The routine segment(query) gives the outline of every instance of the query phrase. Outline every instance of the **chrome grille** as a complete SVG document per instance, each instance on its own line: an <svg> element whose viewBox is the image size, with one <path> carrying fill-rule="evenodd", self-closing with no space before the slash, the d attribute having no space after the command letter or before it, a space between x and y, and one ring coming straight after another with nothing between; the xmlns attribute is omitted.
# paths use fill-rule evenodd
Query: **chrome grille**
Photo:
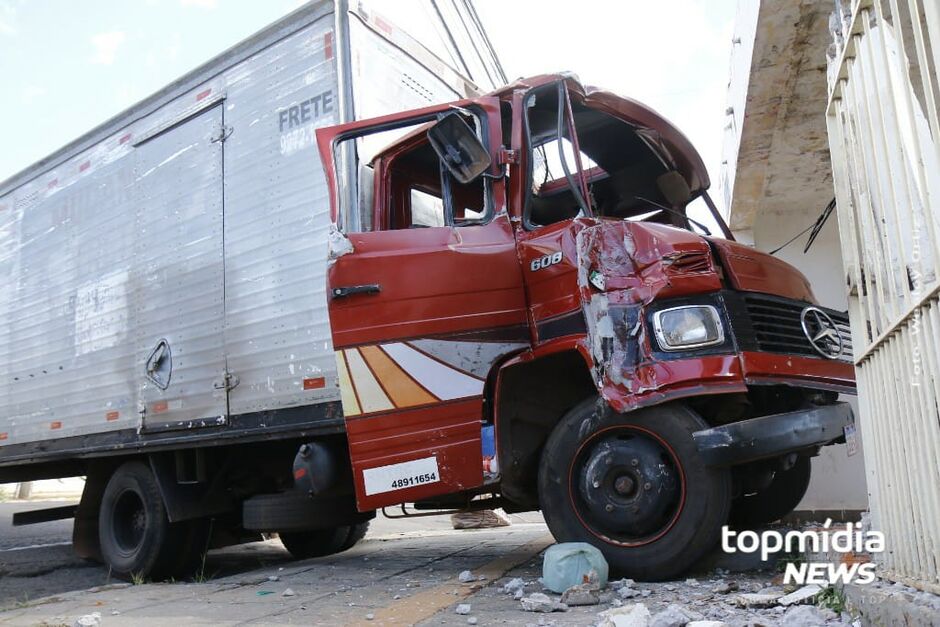
<svg viewBox="0 0 940 627"><path fill-rule="evenodd" d="M747 294L744 298L746 310L754 333L754 338L760 350L768 352L780 353L819 358L823 357L814 347L802 329L801 314L809 304L800 301L759 294ZM842 340L842 352L839 361L852 361L852 341L847 313L821 308L831 318L836 325Z"/></svg>

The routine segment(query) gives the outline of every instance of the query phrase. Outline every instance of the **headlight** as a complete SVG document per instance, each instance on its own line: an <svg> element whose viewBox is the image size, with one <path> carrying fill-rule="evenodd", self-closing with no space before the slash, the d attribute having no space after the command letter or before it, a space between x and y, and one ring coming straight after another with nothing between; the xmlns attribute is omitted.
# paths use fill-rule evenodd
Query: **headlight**
<svg viewBox="0 0 940 627"><path fill-rule="evenodd" d="M709 346L722 343L724 339L723 329L719 315L715 307L708 305L691 305L671 308L655 312L653 316L653 326L658 343L662 350L671 351Z"/></svg>

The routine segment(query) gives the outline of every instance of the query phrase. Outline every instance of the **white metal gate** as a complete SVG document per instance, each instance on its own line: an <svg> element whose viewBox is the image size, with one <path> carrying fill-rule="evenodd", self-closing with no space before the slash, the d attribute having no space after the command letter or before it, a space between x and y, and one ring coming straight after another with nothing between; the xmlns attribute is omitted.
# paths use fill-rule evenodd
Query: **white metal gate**
<svg viewBox="0 0 940 627"><path fill-rule="evenodd" d="M934 0L845 0L837 2L829 61L829 99L827 118L853 332L861 414L860 423L865 451L873 526L886 534L887 550L880 557L882 575L937 592L940 588L940 306L940 238L940 130L938 68L940 64L940 4Z"/></svg>

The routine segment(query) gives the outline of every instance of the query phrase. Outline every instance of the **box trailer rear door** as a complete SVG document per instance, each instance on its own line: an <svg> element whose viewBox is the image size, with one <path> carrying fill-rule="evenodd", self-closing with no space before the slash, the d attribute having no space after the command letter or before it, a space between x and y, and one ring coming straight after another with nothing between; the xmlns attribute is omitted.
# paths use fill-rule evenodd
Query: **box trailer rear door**
<svg viewBox="0 0 940 627"><path fill-rule="evenodd" d="M136 208L139 243L134 266L138 274L134 284L137 377L143 431L224 424L228 414L224 348L223 158L224 135L223 108L219 102L168 128L156 131L135 145Z"/></svg>

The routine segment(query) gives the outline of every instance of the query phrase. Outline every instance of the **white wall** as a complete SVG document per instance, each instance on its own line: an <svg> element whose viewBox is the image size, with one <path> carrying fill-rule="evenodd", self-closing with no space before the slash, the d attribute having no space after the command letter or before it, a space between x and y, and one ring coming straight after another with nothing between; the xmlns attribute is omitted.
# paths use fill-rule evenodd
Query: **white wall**
<svg viewBox="0 0 940 627"><path fill-rule="evenodd" d="M863 455L861 451L849 458L845 444L823 447L821 454L813 460L813 477L806 496L797 510L835 510L844 509L867 510L868 502ZM802 252L809 233L802 236L775 255L799 269L811 282L815 296L821 305L842 311L847 309L847 299L838 229L837 214L833 213L807 254ZM745 241L752 241L757 250L772 251L815 221L823 207L813 207L802 211L796 210L785 215L761 213L756 218L753 231L742 234ZM854 396L843 395L842 399L850 402L858 416L858 406Z"/></svg>

